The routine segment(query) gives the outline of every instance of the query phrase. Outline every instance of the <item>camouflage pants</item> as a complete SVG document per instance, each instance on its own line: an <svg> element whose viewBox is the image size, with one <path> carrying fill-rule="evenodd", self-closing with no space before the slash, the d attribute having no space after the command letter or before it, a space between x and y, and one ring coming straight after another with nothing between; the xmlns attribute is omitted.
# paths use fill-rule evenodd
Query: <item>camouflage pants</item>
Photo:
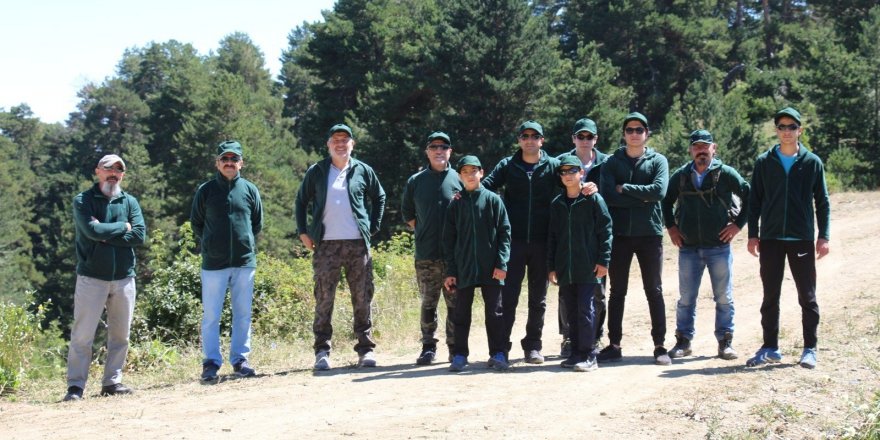
<svg viewBox="0 0 880 440"><path fill-rule="evenodd" d="M422 337L421 341L423 345L436 345L438 341L435 337L435 333L438 327L438 305L441 292L445 300L447 313L445 322L446 344L451 348L454 342L454 325L453 320L455 304L454 293L450 293L443 285L445 270L445 262L441 260L416 260L415 264L416 276L418 284L421 303L421 312L420 317Z"/></svg>
<svg viewBox="0 0 880 440"><path fill-rule="evenodd" d="M314 294L316 301L313 331L315 338L314 347L315 351L330 351L333 331L332 324L332 316L336 291L343 267L348 282L353 310L354 323L353 327L357 342L354 348L358 354L369 352L376 346L372 338L372 326L371 309L374 292L372 257L370 251L363 240L330 240L319 242L313 257L314 286Z"/></svg>

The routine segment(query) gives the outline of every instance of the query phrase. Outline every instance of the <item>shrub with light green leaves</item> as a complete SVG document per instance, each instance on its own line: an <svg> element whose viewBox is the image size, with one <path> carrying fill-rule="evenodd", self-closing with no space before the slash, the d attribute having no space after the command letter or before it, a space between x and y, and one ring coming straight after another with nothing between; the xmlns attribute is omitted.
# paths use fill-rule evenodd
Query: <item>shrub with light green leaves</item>
<svg viewBox="0 0 880 440"><path fill-rule="evenodd" d="M40 324L44 315L43 305L32 308L36 311L30 312L27 307L6 303L0 303L0 395L13 392L19 388L26 378L46 377L58 373L63 366L63 352L65 345L55 324L44 330Z"/></svg>

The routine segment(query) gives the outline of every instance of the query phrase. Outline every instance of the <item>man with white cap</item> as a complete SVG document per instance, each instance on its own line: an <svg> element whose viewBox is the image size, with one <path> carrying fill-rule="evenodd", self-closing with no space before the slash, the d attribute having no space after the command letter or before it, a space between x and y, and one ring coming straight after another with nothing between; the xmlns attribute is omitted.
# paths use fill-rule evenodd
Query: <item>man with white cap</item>
<svg viewBox="0 0 880 440"><path fill-rule="evenodd" d="M121 383L122 372L128 348L130 328L136 297L134 247L142 245L146 237L146 227L138 200L120 188L127 168L119 155L109 154L100 159L95 170L98 182L89 189L77 195L73 201L73 208L76 233L77 277L74 295L74 315L69 346L67 375L68 389L64 401L81 401L92 358L92 349L95 333L105 307L107 312L107 356L104 367L101 396L131 394L132 390Z"/></svg>

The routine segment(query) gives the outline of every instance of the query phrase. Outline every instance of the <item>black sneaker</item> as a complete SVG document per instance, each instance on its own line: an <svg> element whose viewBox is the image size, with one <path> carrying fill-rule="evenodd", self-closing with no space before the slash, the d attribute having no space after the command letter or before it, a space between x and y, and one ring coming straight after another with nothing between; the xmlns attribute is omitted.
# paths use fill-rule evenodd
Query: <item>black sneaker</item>
<svg viewBox="0 0 880 440"><path fill-rule="evenodd" d="M654 350L655 365L667 366L672 364L671 358L667 350L662 346L657 346Z"/></svg>
<svg viewBox="0 0 880 440"><path fill-rule="evenodd" d="M64 402L73 401L77 401L82 400L83 396L83 388L76 386L72 386L68 388L67 393L63 399Z"/></svg>
<svg viewBox="0 0 880 440"><path fill-rule="evenodd" d="M690 356L692 353L691 344L690 340L676 332L676 343L672 349L668 353L669 358L680 358L686 356Z"/></svg>
<svg viewBox="0 0 880 440"><path fill-rule="evenodd" d="M100 394L102 396L125 395L133 394L133 390L132 390L121 383L111 385L107 386L102 386Z"/></svg>
<svg viewBox="0 0 880 440"><path fill-rule="evenodd" d="M416 362L417 365L429 365L435 360L436 356L436 346L424 345L421 353L417 359Z"/></svg>
<svg viewBox="0 0 880 440"><path fill-rule="evenodd" d="M575 357L570 357L560 362L560 367L565 368L573 368L577 363L581 362L581 360Z"/></svg>
<svg viewBox="0 0 880 440"><path fill-rule="evenodd" d="M719 341L718 350L718 356L723 359L728 360L738 359L738 354L732 347L732 333L727 332L722 340Z"/></svg>
<svg viewBox="0 0 880 440"><path fill-rule="evenodd" d="M237 377L241 378L245 378L254 377L256 374L255 369L251 368L247 360L242 360L233 365L234 373Z"/></svg>
<svg viewBox="0 0 880 440"><path fill-rule="evenodd" d="M219 366L212 362L208 361L208 362L203 363L203 370L201 376L201 380L204 382L214 382L218 380L218 372L220 368Z"/></svg>
<svg viewBox="0 0 880 440"><path fill-rule="evenodd" d="M572 351L571 340L567 338L562 341L561 346L560 353L560 357L564 358L568 358L572 356Z"/></svg>
<svg viewBox="0 0 880 440"><path fill-rule="evenodd" d="M611 362L620 361L622 358L622 351L620 347L617 347L612 344L609 344L604 348L600 351L597 357L597 361L601 363L604 362Z"/></svg>

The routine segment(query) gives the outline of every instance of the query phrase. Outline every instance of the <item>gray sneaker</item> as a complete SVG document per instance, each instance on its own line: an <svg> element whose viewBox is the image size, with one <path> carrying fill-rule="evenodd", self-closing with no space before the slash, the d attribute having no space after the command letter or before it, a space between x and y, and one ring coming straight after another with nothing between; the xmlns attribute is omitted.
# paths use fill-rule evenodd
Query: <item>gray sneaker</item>
<svg viewBox="0 0 880 440"><path fill-rule="evenodd" d="M685 356L689 356L692 354L691 343L689 339L676 333L676 343L672 349L668 353L669 358L680 358Z"/></svg>
<svg viewBox="0 0 880 440"><path fill-rule="evenodd" d="M373 351L369 351L359 355L358 365L356 366L361 367L376 367L377 364L374 353Z"/></svg>
<svg viewBox="0 0 880 440"><path fill-rule="evenodd" d="M667 351L664 347L660 346L659 347L655 347L654 351L655 365L667 366L672 364L671 359Z"/></svg>
<svg viewBox="0 0 880 440"><path fill-rule="evenodd" d="M544 364L544 358L542 354L541 354L539 350L527 350L525 353L524 360L526 363L533 364Z"/></svg>
<svg viewBox="0 0 880 440"><path fill-rule="evenodd" d="M578 363L573 366L573 371L580 372L589 372L598 369L598 365L595 359L591 358Z"/></svg>
<svg viewBox="0 0 880 440"><path fill-rule="evenodd" d="M732 348L732 334L728 332L725 335L723 339L719 341L718 350L718 355L721 359L730 360L737 359L738 355L736 351Z"/></svg>
<svg viewBox="0 0 880 440"><path fill-rule="evenodd" d="M314 370L321 371L331 370L331 365L329 359L329 352L321 350L316 355L316 360L314 366Z"/></svg>

